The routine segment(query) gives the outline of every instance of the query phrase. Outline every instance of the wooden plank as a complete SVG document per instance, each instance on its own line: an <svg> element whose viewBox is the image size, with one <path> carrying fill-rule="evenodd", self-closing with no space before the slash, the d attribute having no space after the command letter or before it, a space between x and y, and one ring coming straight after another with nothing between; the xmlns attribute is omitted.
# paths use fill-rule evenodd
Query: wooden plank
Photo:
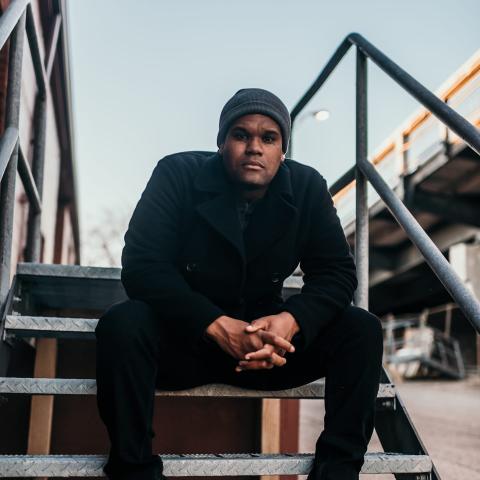
<svg viewBox="0 0 480 480"><path fill-rule="evenodd" d="M281 426L281 399L263 399L262 402L261 437L261 453L280 453ZM280 476L276 475L274 476L261 476L261 480L280 480Z"/></svg>
<svg viewBox="0 0 480 480"><path fill-rule="evenodd" d="M31 405L27 453L33 455L44 455L50 452L54 399L53 395L40 396L36 395L32 396ZM41 338L36 340L36 352L34 372L34 377L54 378L56 374L57 340L49 338Z"/></svg>

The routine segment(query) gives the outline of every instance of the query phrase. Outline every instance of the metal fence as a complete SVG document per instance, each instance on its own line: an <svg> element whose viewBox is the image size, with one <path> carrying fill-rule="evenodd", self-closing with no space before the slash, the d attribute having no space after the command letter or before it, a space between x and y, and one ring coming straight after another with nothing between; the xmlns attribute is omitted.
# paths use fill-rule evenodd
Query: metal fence
<svg viewBox="0 0 480 480"><path fill-rule="evenodd" d="M459 137L463 139L476 153L480 155L480 133L473 125L411 76L358 33L352 33L345 38L312 85L297 103L291 112L292 126L300 113L329 77L353 44L356 49L356 164L333 184L330 191L335 194L355 179L356 185L355 254L359 284L355 296L355 304L368 309L369 267L368 205L367 194L369 181L393 216L402 227L475 329L480 334L480 303L468 289L437 247L371 162L367 158L368 113L367 108L367 64L368 58L379 67L405 90L415 98Z"/></svg>
<svg viewBox="0 0 480 480"><path fill-rule="evenodd" d="M0 48L6 47L8 41L9 55L7 96L6 101L5 130L0 140L0 309L1 313L9 288L10 281L13 223L15 200L15 184L17 170L23 184L30 207L28 221L25 261L38 262L40 258L41 238L40 226L42 207L42 196L45 154L47 107L47 87L52 70L60 25L60 14L56 19L54 33L44 61L42 59L32 8L28 0L13 0L0 18ZM34 134L32 167L27 160L19 143L19 125L23 54L25 33L27 37L35 74L37 90L35 102L33 129Z"/></svg>

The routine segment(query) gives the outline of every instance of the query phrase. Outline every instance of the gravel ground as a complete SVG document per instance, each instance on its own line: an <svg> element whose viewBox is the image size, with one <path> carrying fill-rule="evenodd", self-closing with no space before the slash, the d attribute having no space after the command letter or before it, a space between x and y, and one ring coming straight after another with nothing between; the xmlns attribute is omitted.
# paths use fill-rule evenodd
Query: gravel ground
<svg viewBox="0 0 480 480"><path fill-rule="evenodd" d="M399 384L397 388L410 416L438 471L442 480L480 480L480 377L476 376L463 381L412 381ZM300 412L300 452L314 452L316 439L323 428L323 400L302 400ZM394 475L363 475L361 478L375 480L394 480ZM369 451L383 451L375 433L369 445Z"/></svg>

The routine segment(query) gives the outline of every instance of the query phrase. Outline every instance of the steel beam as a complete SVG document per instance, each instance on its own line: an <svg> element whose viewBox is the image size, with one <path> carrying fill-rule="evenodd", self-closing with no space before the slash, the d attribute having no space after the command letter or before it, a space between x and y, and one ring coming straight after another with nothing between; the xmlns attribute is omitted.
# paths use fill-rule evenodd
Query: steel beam
<svg viewBox="0 0 480 480"><path fill-rule="evenodd" d="M37 212L41 212L41 200L29 164L25 158L23 151L19 144L18 157L18 172L30 203L30 207L33 211Z"/></svg>
<svg viewBox="0 0 480 480"><path fill-rule="evenodd" d="M355 172L356 180L356 218L355 241L355 258L358 282L358 287L355 293L355 305L368 310L369 253L368 248L369 240L368 225L369 219L367 185L367 179L359 167L359 163L367 161L367 139L368 135L367 124L367 57L357 48L356 91L356 168Z"/></svg>
<svg viewBox="0 0 480 480"><path fill-rule="evenodd" d="M15 183L17 171L18 141L13 150L12 155L1 182L0 203L0 309L6 298L10 284L11 251L12 247L13 220L15 197ZM7 127L13 127L18 129L19 122L22 66L25 26L25 14L23 12L10 37L8 79L5 122ZM11 6L17 4L13 2Z"/></svg>
<svg viewBox="0 0 480 480"><path fill-rule="evenodd" d="M13 152L17 144L18 138L18 128L11 126L5 130L3 135L0 140L0 181L1 181L11 159Z"/></svg>
<svg viewBox="0 0 480 480"><path fill-rule="evenodd" d="M356 176L356 168L354 165L329 187L329 191L332 196L336 194L346 186L355 180Z"/></svg>
<svg viewBox="0 0 480 480"><path fill-rule="evenodd" d="M384 451L400 451L405 454L424 455L428 455L428 452L413 424L402 400L397 393L395 397L395 404L396 406L394 410L377 410L375 414L375 428ZM395 475L397 480L416 480L419 478L414 475ZM382 382L391 382L390 378L387 372L383 368L381 379ZM435 467L432 464L432 480L439 480L440 478Z"/></svg>
<svg viewBox="0 0 480 480"><path fill-rule="evenodd" d="M42 61L37 33L34 19L31 4L29 3L26 9L26 30L30 47L31 55L38 88L38 93L42 99L46 99L47 87L46 74L43 61Z"/></svg>
<svg viewBox="0 0 480 480"><path fill-rule="evenodd" d="M49 45L48 52L46 56L45 66L47 81L50 79L56 54L58 43L60 36L61 25L62 23L61 14L57 14L55 18Z"/></svg>
<svg viewBox="0 0 480 480"><path fill-rule="evenodd" d="M334 53L311 86L294 107L291 112L292 125L299 114L315 94L322 86L348 51L352 44L347 36Z"/></svg>
<svg viewBox="0 0 480 480"><path fill-rule="evenodd" d="M2 13L1 17L0 26L0 49L4 47L4 46L21 17L25 10L29 0L12 0L6 10Z"/></svg>
<svg viewBox="0 0 480 480"><path fill-rule="evenodd" d="M38 194L38 198L41 204L43 194L44 172L46 141L47 113L47 99L38 93L36 97L34 122L33 129L35 133L33 149L32 172ZM41 233L40 229L41 223L41 210L31 209L29 211L27 229L27 239L25 253L25 260L28 262L39 262L41 255Z"/></svg>

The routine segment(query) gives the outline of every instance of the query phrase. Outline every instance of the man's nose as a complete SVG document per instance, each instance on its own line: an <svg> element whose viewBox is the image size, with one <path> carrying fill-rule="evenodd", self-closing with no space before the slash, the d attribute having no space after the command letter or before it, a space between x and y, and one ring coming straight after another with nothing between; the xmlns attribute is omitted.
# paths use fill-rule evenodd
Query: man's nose
<svg viewBox="0 0 480 480"><path fill-rule="evenodd" d="M252 154L261 154L262 152L262 147L260 139L255 136L252 136L247 143L247 153Z"/></svg>

